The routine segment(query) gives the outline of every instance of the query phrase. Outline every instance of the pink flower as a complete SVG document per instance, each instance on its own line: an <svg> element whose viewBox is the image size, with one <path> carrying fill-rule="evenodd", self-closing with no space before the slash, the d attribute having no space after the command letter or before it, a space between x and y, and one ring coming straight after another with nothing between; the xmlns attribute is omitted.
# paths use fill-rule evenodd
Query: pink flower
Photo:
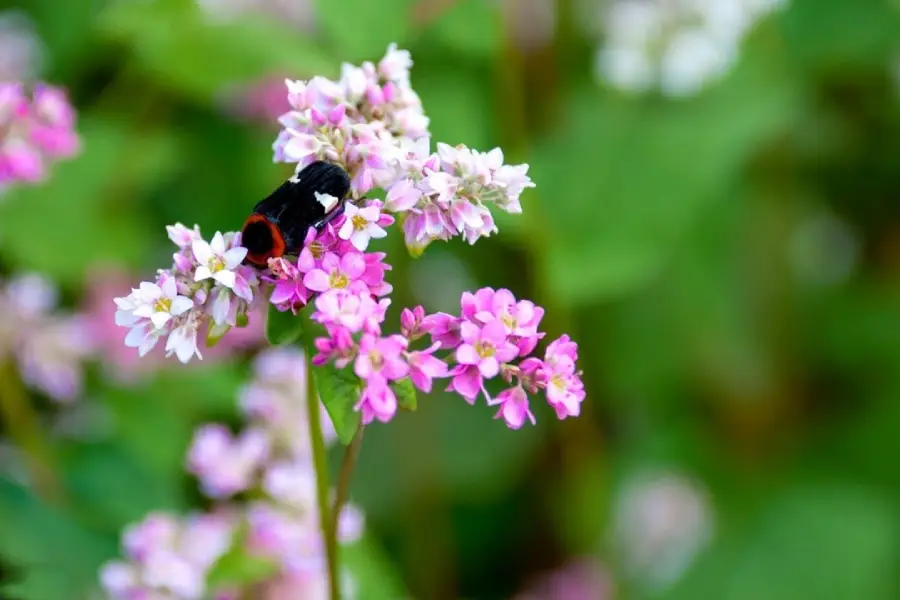
<svg viewBox="0 0 900 600"><path fill-rule="evenodd" d="M303 283L308 289L318 292L324 292L330 290L347 290L362 277L366 270L366 262L362 253L352 252L339 257L335 254L331 253L326 254L322 260L321 267L313 269L304 276Z"/></svg>
<svg viewBox="0 0 900 600"><path fill-rule="evenodd" d="M396 413L398 406L396 396L384 379L380 377L376 377L369 380L361 395L359 401L354 408L361 413L362 422L365 426L375 420L385 423L390 421Z"/></svg>
<svg viewBox="0 0 900 600"><path fill-rule="evenodd" d="M333 362L339 368L344 368L352 358L356 349L356 345L349 330L343 327L333 327L328 329L329 337L318 337L314 342L317 353L312 360L314 365L319 366Z"/></svg>
<svg viewBox="0 0 900 600"><path fill-rule="evenodd" d="M580 412L580 406L586 396L580 373L576 372L575 362L573 357L577 357L577 345L564 335L559 339L550 344L545 355L544 365L541 371L546 387L546 395L548 403L554 408L559 419L564 419L570 416L578 416Z"/></svg>
<svg viewBox="0 0 900 600"><path fill-rule="evenodd" d="M304 274L295 266L283 258L269 259L269 268L274 277L270 279L274 285L269 301L283 311L290 310L296 314L296 310L305 305L312 294L303 283Z"/></svg>
<svg viewBox="0 0 900 600"><path fill-rule="evenodd" d="M412 310L405 308L402 311L400 320L401 324L401 334L411 341L415 341L425 335L429 330L431 323L426 321L425 309L421 306L417 306Z"/></svg>
<svg viewBox="0 0 900 600"><path fill-rule="evenodd" d="M402 357L406 349L407 340L401 336L378 337L372 334L364 334L360 340L359 351L355 364L355 372L360 378L368 381L377 380L385 381L403 379L409 372L409 366Z"/></svg>
<svg viewBox="0 0 900 600"><path fill-rule="evenodd" d="M493 399L488 402L489 405L499 405L500 407L494 418L503 418L510 429L518 429L522 427L526 419L535 425L535 419L529 408L528 397L524 389L520 386L515 386L501 392Z"/></svg>
<svg viewBox="0 0 900 600"><path fill-rule="evenodd" d="M342 327L353 333L360 332L368 321L379 309L378 303L368 294L356 294L341 290L329 290L318 297L315 302L317 311L313 314L313 319L324 325Z"/></svg>
<svg viewBox="0 0 900 600"><path fill-rule="evenodd" d="M199 477L206 495L216 498L227 497L251 487L252 479L269 455L270 443L267 434L261 430L249 429L234 439L227 429L219 425L206 425L196 431L188 456L188 469Z"/></svg>
<svg viewBox="0 0 900 600"><path fill-rule="evenodd" d="M511 360L517 356L518 348L513 344L509 342L504 325L500 321L494 320L481 327L471 322L463 322L460 329L463 342L456 350L456 358L459 364L476 366L482 377L493 378L499 373L501 363Z"/></svg>
<svg viewBox="0 0 900 600"><path fill-rule="evenodd" d="M447 377L448 373L448 368L445 362L433 356L433 353L439 348L440 344L436 343L425 350L410 352L407 358L409 366L409 377L413 384L419 389L427 393L431 392L433 379Z"/></svg>
<svg viewBox="0 0 900 600"><path fill-rule="evenodd" d="M423 325L428 330L433 341L440 343L442 349L452 349L457 347L461 342L460 328L462 323L462 319L446 313L435 313L424 318Z"/></svg>
<svg viewBox="0 0 900 600"><path fill-rule="evenodd" d="M391 293L393 287L385 281L385 273L393 268L383 261L387 254L380 252L374 253L367 253L364 255L365 263L365 270L360 278L368 287L370 292L377 296L383 296Z"/></svg>

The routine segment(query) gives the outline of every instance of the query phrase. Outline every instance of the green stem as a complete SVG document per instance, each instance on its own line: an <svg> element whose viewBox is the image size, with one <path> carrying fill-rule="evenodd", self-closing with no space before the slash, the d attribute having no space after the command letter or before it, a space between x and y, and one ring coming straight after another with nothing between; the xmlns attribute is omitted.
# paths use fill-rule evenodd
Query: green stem
<svg viewBox="0 0 900 600"><path fill-rule="evenodd" d="M339 571L338 566L336 530L332 525L333 521L328 497L329 487L325 444L321 426L319 398L317 391L313 374L312 354L307 351L307 407L312 454L316 475L317 499L321 530L325 542L327 563L331 600L341 600Z"/></svg>
<svg viewBox="0 0 900 600"><path fill-rule="evenodd" d="M37 414L33 411L29 397L22 386L20 377L12 361L0 362L0 416L5 423L8 435L25 455L27 467L36 490L41 495L47 499L54 500L61 500L61 488L54 474L52 448L42 434Z"/></svg>
<svg viewBox="0 0 900 600"><path fill-rule="evenodd" d="M349 495L349 489L353 471L361 448L364 427L361 424L350 444L347 448L342 462L339 474L333 511L333 518L332 527L336 536L339 526L339 522L341 513Z"/></svg>

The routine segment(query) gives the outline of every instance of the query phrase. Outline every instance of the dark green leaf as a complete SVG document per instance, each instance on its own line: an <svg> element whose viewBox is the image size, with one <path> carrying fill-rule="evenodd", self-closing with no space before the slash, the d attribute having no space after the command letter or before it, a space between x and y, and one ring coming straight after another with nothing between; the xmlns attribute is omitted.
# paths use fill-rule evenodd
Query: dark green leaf
<svg viewBox="0 0 900 600"><path fill-rule="evenodd" d="M417 391L409 377L401 380L393 382L391 386L397 398L399 407L406 410L413 411L417 410Z"/></svg>
<svg viewBox="0 0 900 600"><path fill-rule="evenodd" d="M280 345L291 344L298 341L302 336L304 329L304 319L300 314L296 315L289 311L282 312L277 310L275 306L270 304L268 308L268 313L266 327L266 338L272 345Z"/></svg>
<svg viewBox="0 0 900 600"><path fill-rule="evenodd" d="M364 538L358 542L340 548L340 559L353 576L356 589L356 597L368 600L394 600L408 596L403 589L403 585L394 568L382 549L372 539Z"/></svg>
<svg viewBox="0 0 900 600"><path fill-rule="evenodd" d="M360 414L353 409L359 400L361 391L359 380L350 368L339 370L330 365L314 368L313 373L317 389L321 399L331 419L339 440L346 445L351 442L360 424Z"/></svg>

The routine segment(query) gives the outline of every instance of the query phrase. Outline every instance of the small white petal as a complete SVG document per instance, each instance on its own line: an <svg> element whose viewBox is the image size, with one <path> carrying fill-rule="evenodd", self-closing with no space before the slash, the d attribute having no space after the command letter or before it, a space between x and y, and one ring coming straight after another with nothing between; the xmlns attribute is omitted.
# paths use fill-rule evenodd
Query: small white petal
<svg viewBox="0 0 900 600"><path fill-rule="evenodd" d="M213 257L213 250L207 242L203 240L195 240L192 244L192 251L195 259L201 264L207 264Z"/></svg>
<svg viewBox="0 0 900 600"><path fill-rule="evenodd" d="M231 249L224 253L223 258L227 269L233 269L242 263L248 251L247 248L241 247L237 247Z"/></svg>
<svg viewBox="0 0 900 600"><path fill-rule="evenodd" d="M135 316L132 311L128 311L118 310L115 314L115 321L116 325L120 326L129 327L133 326L139 319L139 317Z"/></svg>
<svg viewBox="0 0 900 600"><path fill-rule="evenodd" d="M213 274L207 266L200 266L196 269L194 281L199 281L207 279L213 277Z"/></svg>
<svg viewBox="0 0 900 600"><path fill-rule="evenodd" d="M150 318L153 325L158 329L162 329L171 318L171 315L167 312L155 312Z"/></svg>
<svg viewBox="0 0 900 600"><path fill-rule="evenodd" d="M150 304L142 304L136 308L133 312L134 316L140 318L149 318L154 312L153 306Z"/></svg>
<svg viewBox="0 0 900 600"><path fill-rule="evenodd" d="M344 240L348 240L352 236L354 231L354 227L352 222L350 218L345 220L338 233L339 238Z"/></svg>
<svg viewBox="0 0 900 600"><path fill-rule="evenodd" d="M177 296L173 301L171 309L171 314L176 316L180 315L189 310L193 307L193 301L185 296Z"/></svg>
<svg viewBox="0 0 900 600"><path fill-rule="evenodd" d="M177 293L177 290L174 278L170 277L166 277L163 282L161 289L162 295L171 298L175 297Z"/></svg>
<svg viewBox="0 0 900 600"><path fill-rule="evenodd" d="M350 238L350 242L356 249L360 251L364 251L367 249L369 241L369 236L366 231L355 231Z"/></svg>
<svg viewBox="0 0 900 600"><path fill-rule="evenodd" d="M387 232L380 226L372 222L365 230L370 237L375 239L379 239L383 238L387 236Z"/></svg>
<svg viewBox="0 0 900 600"><path fill-rule="evenodd" d="M139 325L131 329L127 335L124 342L127 347L137 347L141 344L147 333L145 325Z"/></svg>
<svg viewBox="0 0 900 600"><path fill-rule="evenodd" d="M368 221L372 222L376 222L380 215L380 209L376 206L369 206L364 208L360 209L359 214Z"/></svg>
<svg viewBox="0 0 900 600"><path fill-rule="evenodd" d="M220 232L216 232L211 242L210 246L213 252L217 256L221 256L225 251L226 247L224 238Z"/></svg>
<svg viewBox="0 0 900 600"><path fill-rule="evenodd" d="M221 284L229 288L233 288L236 280L236 276L234 272L225 270L223 270L216 273L213 278Z"/></svg>

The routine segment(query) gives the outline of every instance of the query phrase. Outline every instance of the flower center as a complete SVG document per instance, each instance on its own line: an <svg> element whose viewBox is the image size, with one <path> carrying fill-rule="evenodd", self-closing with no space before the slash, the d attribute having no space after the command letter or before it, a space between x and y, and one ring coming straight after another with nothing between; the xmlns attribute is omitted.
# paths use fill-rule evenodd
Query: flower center
<svg viewBox="0 0 900 600"><path fill-rule="evenodd" d="M565 390L567 386L564 379L561 375L557 374L550 378L550 383L555 387L561 390Z"/></svg>
<svg viewBox="0 0 900 600"><path fill-rule="evenodd" d="M349 285L350 282L348 277L340 271L333 271L330 276L329 281L329 287L335 289L346 289Z"/></svg>
<svg viewBox="0 0 900 600"><path fill-rule="evenodd" d="M161 297L155 301L154 306L155 312L170 312L172 305L172 299L165 297Z"/></svg>
<svg viewBox="0 0 900 600"><path fill-rule="evenodd" d="M377 350L372 349L368 353L368 357L374 369L381 369L384 363L384 358L382 354Z"/></svg>
<svg viewBox="0 0 900 600"><path fill-rule="evenodd" d="M315 241L310 243L308 247L314 258L321 259L325 252L325 247L321 242Z"/></svg>
<svg viewBox="0 0 900 600"><path fill-rule="evenodd" d="M478 355L482 358L487 358L495 356L495 349L493 345L486 342L480 341L475 344L475 348Z"/></svg>
<svg viewBox="0 0 900 600"><path fill-rule="evenodd" d="M356 214L351 217L351 222L354 229L358 231L362 231L366 229L368 225L368 221L360 215Z"/></svg>
<svg viewBox="0 0 900 600"><path fill-rule="evenodd" d="M501 321L509 328L513 330L517 329L517 321L510 313L506 313L501 316Z"/></svg>
<svg viewBox="0 0 900 600"><path fill-rule="evenodd" d="M210 260L209 268L212 273L216 273L221 271L225 269L225 261L219 257L215 257Z"/></svg>

